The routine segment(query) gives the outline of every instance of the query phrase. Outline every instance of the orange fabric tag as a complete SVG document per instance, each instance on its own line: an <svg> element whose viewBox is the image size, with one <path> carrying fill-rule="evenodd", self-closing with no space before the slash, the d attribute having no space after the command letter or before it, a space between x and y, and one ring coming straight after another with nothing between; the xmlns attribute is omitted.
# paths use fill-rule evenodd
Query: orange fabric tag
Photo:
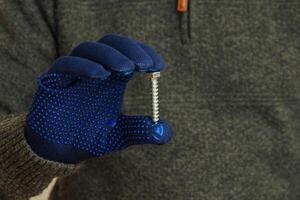
<svg viewBox="0 0 300 200"><path fill-rule="evenodd" d="M180 12L186 12L188 9L188 0L178 0L177 3L177 11Z"/></svg>

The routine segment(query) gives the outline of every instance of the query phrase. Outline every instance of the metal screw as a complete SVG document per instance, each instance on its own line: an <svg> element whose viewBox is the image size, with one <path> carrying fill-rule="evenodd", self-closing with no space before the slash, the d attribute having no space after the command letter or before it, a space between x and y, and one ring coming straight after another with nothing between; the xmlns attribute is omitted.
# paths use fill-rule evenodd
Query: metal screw
<svg viewBox="0 0 300 200"><path fill-rule="evenodd" d="M158 84L158 77L160 77L160 72L155 72L151 74L152 88L152 114L153 122L156 123L159 121L159 101Z"/></svg>

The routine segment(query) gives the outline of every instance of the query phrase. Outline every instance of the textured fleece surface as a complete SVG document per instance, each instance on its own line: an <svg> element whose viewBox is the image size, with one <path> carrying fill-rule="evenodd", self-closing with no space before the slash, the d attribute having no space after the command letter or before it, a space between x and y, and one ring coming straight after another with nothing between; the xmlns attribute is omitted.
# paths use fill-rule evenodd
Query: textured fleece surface
<svg viewBox="0 0 300 200"><path fill-rule="evenodd" d="M108 33L118 33L144 41L156 48L165 60L168 66L160 79L161 116L170 121L174 129L174 140L168 145L159 147L149 145L132 147L126 151L86 162L79 173L59 180L52 198L56 200L143 199L191 199L214 200L225 199L236 200L298 200L300 188L300 150L299 133L300 105L299 101L300 91L300 2L296 0L257 0L253 1L241 0L190 0L190 14L177 14L175 0L83 0L31 1L1 1L1 46L0 50L1 64L0 72L1 76L0 98L2 114L27 109L34 89L34 78L47 68L57 55L66 55L75 45L84 40L95 40ZM138 76L130 84L126 94L125 111L129 114L151 114L150 82L143 76Z"/></svg>

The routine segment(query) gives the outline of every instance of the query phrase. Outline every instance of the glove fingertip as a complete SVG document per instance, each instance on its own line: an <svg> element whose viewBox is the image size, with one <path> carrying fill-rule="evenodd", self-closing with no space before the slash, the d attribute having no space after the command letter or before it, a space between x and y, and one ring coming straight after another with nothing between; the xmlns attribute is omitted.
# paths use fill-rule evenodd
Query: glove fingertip
<svg viewBox="0 0 300 200"><path fill-rule="evenodd" d="M171 127L168 123L161 121L158 122L152 125L151 129L151 133L152 139L154 144L160 144L160 145L169 143L173 136L173 131Z"/></svg>
<svg viewBox="0 0 300 200"><path fill-rule="evenodd" d="M102 80L105 80L111 74L109 71L105 70L103 66L101 64L84 58L71 56L62 56L55 61L52 66L48 72L49 73L59 73L72 75L81 77L86 78L98 78Z"/></svg>

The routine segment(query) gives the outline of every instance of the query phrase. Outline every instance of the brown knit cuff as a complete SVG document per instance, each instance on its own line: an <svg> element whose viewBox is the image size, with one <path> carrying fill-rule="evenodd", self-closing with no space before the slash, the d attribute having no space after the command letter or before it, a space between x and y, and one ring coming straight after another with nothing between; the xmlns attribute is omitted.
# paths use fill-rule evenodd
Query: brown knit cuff
<svg viewBox="0 0 300 200"><path fill-rule="evenodd" d="M41 158L31 151L25 140L24 133L25 115L19 115L17 116L10 116L1 121L0 122L0 184L1 190L4 190L6 196L10 199L24 199L39 194L43 189L47 187L50 182L54 177L67 175L75 171L78 166L58 163L46 160Z"/></svg>

